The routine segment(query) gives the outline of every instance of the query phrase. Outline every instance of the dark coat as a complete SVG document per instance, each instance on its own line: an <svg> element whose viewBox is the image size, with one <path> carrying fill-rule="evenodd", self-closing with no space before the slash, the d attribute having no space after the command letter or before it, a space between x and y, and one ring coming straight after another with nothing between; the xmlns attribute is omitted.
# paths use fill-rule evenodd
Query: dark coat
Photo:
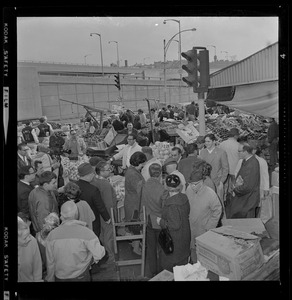
<svg viewBox="0 0 292 300"><path fill-rule="evenodd" d="M138 188L142 186L140 185L145 182L145 181L142 175L135 167L131 166L126 170L125 177L125 197L124 201L125 219L129 221L130 220L132 219L133 214L134 210L138 210L139 209L139 205L141 194L141 189Z"/></svg>
<svg viewBox="0 0 292 300"><path fill-rule="evenodd" d="M26 166L25 162L20 158L18 154L17 155L17 166L19 171L21 167ZM28 157L26 157L28 162L28 165L31 166L32 166L32 162L30 158Z"/></svg>
<svg viewBox="0 0 292 300"><path fill-rule="evenodd" d="M22 212L29 216L30 216L29 210L28 199L30 193L33 189L34 188L30 185L28 185L20 181L19 181L17 186L18 198L18 212Z"/></svg>
<svg viewBox="0 0 292 300"><path fill-rule="evenodd" d="M182 173L184 176L187 183L191 182L190 181L190 176L193 170L193 162L201 160L196 156L189 156L186 158L181 159L178 165L178 171Z"/></svg>
<svg viewBox="0 0 292 300"><path fill-rule="evenodd" d="M80 187L81 191L80 198L87 202L93 211L95 216L95 220L92 224L94 233L98 236L100 235L100 214L104 220L104 221L108 221L110 218L110 216L103 201L102 200L100 192L98 188L92 184L88 182L81 179L80 179L75 183Z"/></svg>
<svg viewBox="0 0 292 300"><path fill-rule="evenodd" d="M243 185L239 186L234 189L235 196L230 203L230 207L226 209L227 218L244 218L255 217L249 214L259 205L260 197L260 170L259 163L255 156L252 156L251 158L243 162L241 167L237 175L236 180L240 174L243 180Z"/></svg>
<svg viewBox="0 0 292 300"><path fill-rule="evenodd" d="M174 251L171 255L166 255L162 250L161 257L161 262L162 268L173 272L173 267L177 265L186 264L190 253L191 232L190 227L189 218L190 210L190 206L188 198L185 194L179 193L175 195L170 197L166 200L162 209L162 218L160 222L161 227L163 228L167 225L169 229L174 245Z"/></svg>

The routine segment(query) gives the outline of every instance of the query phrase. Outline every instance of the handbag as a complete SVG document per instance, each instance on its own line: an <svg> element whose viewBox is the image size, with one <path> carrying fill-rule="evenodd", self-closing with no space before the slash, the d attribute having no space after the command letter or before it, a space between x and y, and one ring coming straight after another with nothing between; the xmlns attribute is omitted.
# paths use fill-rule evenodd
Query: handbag
<svg viewBox="0 0 292 300"><path fill-rule="evenodd" d="M169 231L168 227L167 227L163 229L159 232L158 241L161 247L166 255L172 254L174 250L174 246L172 238Z"/></svg>

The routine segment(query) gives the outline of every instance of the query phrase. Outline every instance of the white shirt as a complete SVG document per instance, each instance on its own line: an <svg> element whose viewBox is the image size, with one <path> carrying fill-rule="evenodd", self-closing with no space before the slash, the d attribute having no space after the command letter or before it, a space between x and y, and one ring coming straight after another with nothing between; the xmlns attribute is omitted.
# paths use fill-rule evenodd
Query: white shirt
<svg viewBox="0 0 292 300"><path fill-rule="evenodd" d="M153 158L146 162L145 166L142 168L141 173L145 180L146 181L150 178L149 169L150 165L154 163L156 163L160 165L161 167L162 165L161 163L157 158L153 157Z"/></svg>
<svg viewBox="0 0 292 300"><path fill-rule="evenodd" d="M23 180L20 180L21 182L29 186L30 184L30 183Z"/></svg>
<svg viewBox="0 0 292 300"><path fill-rule="evenodd" d="M115 160L116 159L117 160L122 158L122 166L125 170L125 168L130 166L130 162L129 161L132 154L136 152L141 151L142 147L137 144L139 143L134 143L134 145L132 146L128 145L128 144L118 153L113 156Z"/></svg>
<svg viewBox="0 0 292 300"><path fill-rule="evenodd" d="M183 187L181 193L185 194L186 192L186 182L185 178L183 174L177 170L173 171L171 174L177 175L180 179L181 183Z"/></svg>
<svg viewBox="0 0 292 300"><path fill-rule="evenodd" d="M26 156L21 156L18 152L19 157L24 161L26 165L30 165L28 163L27 157L26 159Z"/></svg>
<svg viewBox="0 0 292 300"><path fill-rule="evenodd" d="M227 155L229 166L229 174L234 175L237 164L239 160L238 148L240 144L232 137L222 142L219 146L222 149L227 153Z"/></svg>

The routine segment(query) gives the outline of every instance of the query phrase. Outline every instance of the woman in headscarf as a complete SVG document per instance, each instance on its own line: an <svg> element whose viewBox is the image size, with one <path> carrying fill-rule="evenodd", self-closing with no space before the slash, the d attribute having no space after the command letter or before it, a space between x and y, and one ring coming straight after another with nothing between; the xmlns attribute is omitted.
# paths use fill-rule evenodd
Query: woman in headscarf
<svg viewBox="0 0 292 300"><path fill-rule="evenodd" d="M157 223L163 228L168 228L173 241L174 246L174 250L172 254L167 255L161 250L161 264L162 268L172 272L174 266L184 265L188 263L190 252L191 233L189 220L190 206L188 199L186 195L181 193L182 187L180 179L177 175L171 174L166 177L166 186L169 193L169 197L165 201L164 205L162 209L162 215L161 219L157 217Z"/></svg>

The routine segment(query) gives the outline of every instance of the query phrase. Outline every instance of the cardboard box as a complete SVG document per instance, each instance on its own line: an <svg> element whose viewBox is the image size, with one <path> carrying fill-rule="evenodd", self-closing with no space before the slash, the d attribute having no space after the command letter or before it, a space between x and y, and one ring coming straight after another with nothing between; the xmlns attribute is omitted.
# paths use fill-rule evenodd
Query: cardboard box
<svg viewBox="0 0 292 300"><path fill-rule="evenodd" d="M265 227L265 226L260 218L246 218L244 219L226 219L222 220L222 221L223 226L231 226L232 229L240 231L247 233L254 234L256 235L270 237Z"/></svg>
<svg viewBox="0 0 292 300"><path fill-rule="evenodd" d="M254 235L232 229L226 226L223 226L209 231L196 238L196 248L198 260L205 268L221 276L227 277L231 280L240 280L260 267L261 267L264 262L264 258L260 244L260 238Z"/></svg>

